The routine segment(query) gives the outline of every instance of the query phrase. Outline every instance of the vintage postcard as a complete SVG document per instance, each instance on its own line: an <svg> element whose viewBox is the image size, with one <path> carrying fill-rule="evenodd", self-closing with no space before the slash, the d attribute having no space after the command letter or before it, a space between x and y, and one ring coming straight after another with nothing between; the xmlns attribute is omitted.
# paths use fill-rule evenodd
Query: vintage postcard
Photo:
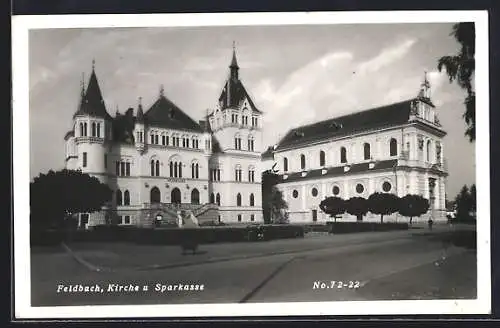
<svg viewBox="0 0 500 328"><path fill-rule="evenodd" d="M13 16L13 106L15 317L43 319L153 317L176 318L183 317L417 314L489 314L491 309L489 169L488 29L486 11L420 11L412 12L354 12Z"/></svg>

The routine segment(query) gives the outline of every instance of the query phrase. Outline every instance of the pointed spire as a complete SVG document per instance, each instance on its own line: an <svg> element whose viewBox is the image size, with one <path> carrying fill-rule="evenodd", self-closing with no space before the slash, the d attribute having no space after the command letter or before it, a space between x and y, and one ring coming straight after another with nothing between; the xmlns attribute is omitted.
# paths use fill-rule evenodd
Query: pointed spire
<svg viewBox="0 0 500 328"><path fill-rule="evenodd" d="M237 63L235 46L235 42L233 40L233 51L232 60L230 66L230 76L232 80L238 80L238 73L239 67Z"/></svg>
<svg viewBox="0 0 500 328"><path fill-rule="evenodd" d="M230 68L234 68L238 69L239 67L237 63L236 54L235 45L235 41L233 41L233 54L231 63Z"/></svg>
<svg viewBox="0 0 500 328"><path fill-rule="evenodd" d="M142 97L139 97L138 100L138 108L136 120L137 123L144 123L144 116L142 104Z"/></svg>
<svg viewBox="0 0 500 328"><path fill-rule="evenodd" d="M164 85L162 84L160 85L160 89L159 93L160 97L164 97Z"/></svg>
<svg viewBox="0 0 500 328"><path fill-rule="evenodd" d="M93 58L92 63L92 71L96 70L95 69L95 58Z"/></svg>

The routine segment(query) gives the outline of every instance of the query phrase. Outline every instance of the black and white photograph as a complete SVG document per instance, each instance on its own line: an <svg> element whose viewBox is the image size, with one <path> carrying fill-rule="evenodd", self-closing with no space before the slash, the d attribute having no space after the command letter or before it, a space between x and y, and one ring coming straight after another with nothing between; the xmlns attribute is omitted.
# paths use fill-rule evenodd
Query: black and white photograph
<svg viewBox="0 0 500 328"><path fill-rule="evenodd" d="M13 17L13 95L15 316L21 318L161 317L404 314L486 314L491 312L489 159L488 44L487 13L479 11L367 12L22 16Z"/></svg>

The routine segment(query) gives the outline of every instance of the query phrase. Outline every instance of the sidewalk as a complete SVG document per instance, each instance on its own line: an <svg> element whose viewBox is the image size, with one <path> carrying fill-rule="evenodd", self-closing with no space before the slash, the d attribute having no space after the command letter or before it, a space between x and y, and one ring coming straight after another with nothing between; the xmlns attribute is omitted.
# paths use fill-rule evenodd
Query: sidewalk
<svg viewBox="0 0 500 328"><path fill-rule="evenodd" d="M351 245L367 244L390 240L409 239L416 234L420 235L437 234L448 231L452 231L457 228L442 225L434 227L432 231L425 229L411 229L406 231L373 232L330 235L315 235L307 236L303 239L287 239L259 242L251 242L208 244L201 244L195 254L187 253L183 255L180 246L141 245L122 243L96 243L74 244L68 245L67 251L79 262L90 270L97 271L146 270L175 267L259 257L281 254L288 254L341 247Z"/></svg>

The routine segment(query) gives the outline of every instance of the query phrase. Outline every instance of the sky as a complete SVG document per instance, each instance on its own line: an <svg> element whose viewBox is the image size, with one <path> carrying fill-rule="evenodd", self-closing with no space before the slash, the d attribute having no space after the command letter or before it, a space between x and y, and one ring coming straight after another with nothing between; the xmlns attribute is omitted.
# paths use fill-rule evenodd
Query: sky
<svg viewBox="0 0 500 328"><path fill-rule="evenodd" d="M207 108L214 108L228 73L234 41L242 81L257 107L264 112L263 123L264 138L271 146L292 127L415 97L426 70L431 84L432 99L437 108L437 115L448 134L444 140L444 155L448 163L449 175L447 183L448 198L453 198L463 185L475 183L475 148L464 135L465 125L462 117L464 93L454 82L450 84L445 74L437 72L437 61L440 56L457 53L458 45L450 34L452 24L372 24L336 25L185 27L50 29L31 30L29 35L30 164L31 177L64 167L64 135L72 126L72 116L77 109L82 75L87 83L95 59L95 69L108 112L113 116L117 110L123 114L128 107L137 108L138 97L142 97L143 107L148 108L157 98L162 84L166 96L197 121L203 118Z"/></svg>

